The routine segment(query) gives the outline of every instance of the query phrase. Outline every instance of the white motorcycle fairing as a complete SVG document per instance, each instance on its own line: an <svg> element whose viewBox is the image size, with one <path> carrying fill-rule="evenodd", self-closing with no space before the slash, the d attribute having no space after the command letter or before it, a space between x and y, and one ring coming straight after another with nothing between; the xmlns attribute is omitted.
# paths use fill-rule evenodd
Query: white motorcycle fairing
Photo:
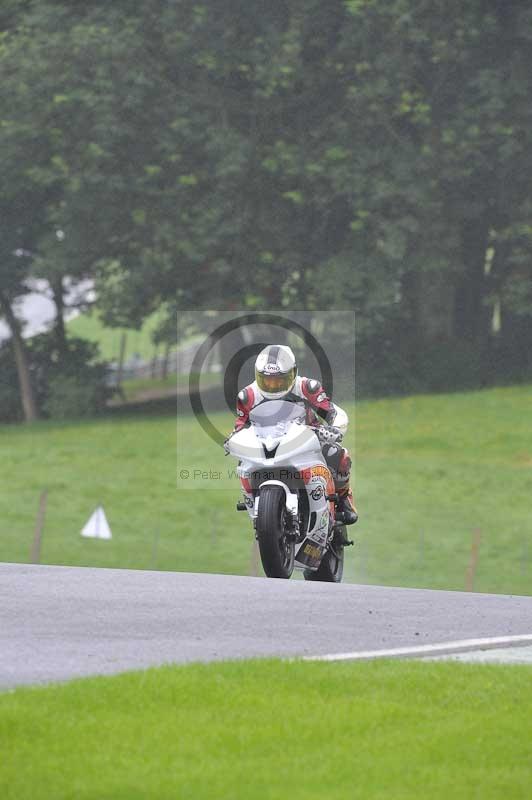
<svg viewBox="0 0 532 800"><path fill-rule="evenodd" d="M258 514L261 491L267 485L278 485L284 490L286 512L293 522L296 539L295 568L316 570L319 566L333 532L334 520L334 481L322 453L321 444L314 430L304 423L304 408L285 401L268 401L269 408L256 407L250 415L251 425L234 434L228 441L228 451L239 460L237 472L242 482L245 506L255 526ZM274 404L283 406L276 417ZM301 500L305 500L303 509Z"/></svg>

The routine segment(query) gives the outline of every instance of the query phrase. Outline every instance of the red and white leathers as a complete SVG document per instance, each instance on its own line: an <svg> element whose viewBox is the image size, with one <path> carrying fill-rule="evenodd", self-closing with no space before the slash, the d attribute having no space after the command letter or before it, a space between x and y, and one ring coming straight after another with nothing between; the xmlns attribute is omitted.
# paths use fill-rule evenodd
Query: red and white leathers
<svg viewBox="0 0 532 800"><path fill-rule="evenodd" d="M329 425L334 425L334 419L336 415L336 408L319 381L298 375L291 390L282 399L305 405L307 412L307 424L313 426L321 425L322 421ZM323 444L322 451L334 479L335 489L339 497L339 504L342 505L347 501L356 513L350 483L351 459L347 450L337 443ZM249 414L252 409L263 402L268 402L268 398L263 395L256 381L239 391L237 399L237 417L234 430L238 431L249 424Z"/></svg>

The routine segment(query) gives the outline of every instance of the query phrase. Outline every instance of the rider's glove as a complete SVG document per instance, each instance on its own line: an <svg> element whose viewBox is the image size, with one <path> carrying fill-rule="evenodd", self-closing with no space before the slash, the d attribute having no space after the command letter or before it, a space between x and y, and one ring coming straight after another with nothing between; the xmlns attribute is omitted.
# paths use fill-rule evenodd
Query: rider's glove
<svg viewBox="0 0 532 800"><path fill-rule="evenodd" d="M230 451L229 446L229 442L234 432L233 432L224 440L223 445L225 455L229 455Z"/></svg>
<svg viewBox="0 0 532 800"><path fill-rule="evenodd" d="M333 426L327 426L321 425L316 430L318 437L323 443L339 443L343 440L343 435L342 431L338 428Z"/></svg>

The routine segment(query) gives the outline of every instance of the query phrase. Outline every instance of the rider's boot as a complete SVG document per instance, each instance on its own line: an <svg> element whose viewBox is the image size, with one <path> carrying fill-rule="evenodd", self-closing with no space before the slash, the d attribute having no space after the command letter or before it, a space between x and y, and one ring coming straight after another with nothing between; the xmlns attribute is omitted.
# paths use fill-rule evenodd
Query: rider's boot
<svg viewBox="0 0 532 800"><path fill-rule="evenodd" d="M356 523L358 519L358 513L354 504L352 491L348 485L337 489L338 498L337 505L337 510L342 513L344 524L349 525Z"/></svg>
<svg viewBox="0 0 532 800"><path fill-rule="evenodd" d="M350 487L351 469L352 463L348 450L337 445L325 448L324 455L331 470L334 478L335 491L338 497L337 504L337 511L342 514L342 522L347 525L354 524L358 519L358 514L354 504L352 492Z"/></svg>

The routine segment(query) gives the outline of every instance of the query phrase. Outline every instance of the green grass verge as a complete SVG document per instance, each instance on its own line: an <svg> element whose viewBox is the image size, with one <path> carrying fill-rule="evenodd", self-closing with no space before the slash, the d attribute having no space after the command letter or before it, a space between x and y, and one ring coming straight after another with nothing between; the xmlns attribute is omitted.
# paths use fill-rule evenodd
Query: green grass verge
<svg viewBox="0 0 532 800"><path fill-rule="evenodd" d="M347 800L432 798L437 799L522 800L529 797L532 775L532 685L530 668L388 661L359 664L332 664L268 661L257 661L156 669L109 678L90 679L53 687L25 689L0 695L0 793L3 800L112 798L118 800L225 798Z"/></svg>
<svg viewBox="0 0 532 800"><path fill-rule="evenodd" d="M470 556L473 529L481 528L482 537L475 590L525 594L532 593L532 507L532 428L530 424L531 386L452 395L427 396L359 403L347 443L355 457L355 487L361 520L352 530L358 544L346 552L346 580L394 585L463 589ZM239 491L238 480L226 474L235 464L209 440L191 417L178 419L179 466L195 470L219 470L220 480L204 476L180 482L176 491L176 419L139 417L66 424L44 423L29 427L0 427L2 462L2 491L0 495L0 561L27 561L32 541L39 493L44 487L50 490L42 556L44 563L250 574L252 536L247 516L234 510ZM112 542L83 540L78 533L97 504L104 503L114 535ZM215 419L223 431L231 429L232 416L219 414Z"/></svg>

